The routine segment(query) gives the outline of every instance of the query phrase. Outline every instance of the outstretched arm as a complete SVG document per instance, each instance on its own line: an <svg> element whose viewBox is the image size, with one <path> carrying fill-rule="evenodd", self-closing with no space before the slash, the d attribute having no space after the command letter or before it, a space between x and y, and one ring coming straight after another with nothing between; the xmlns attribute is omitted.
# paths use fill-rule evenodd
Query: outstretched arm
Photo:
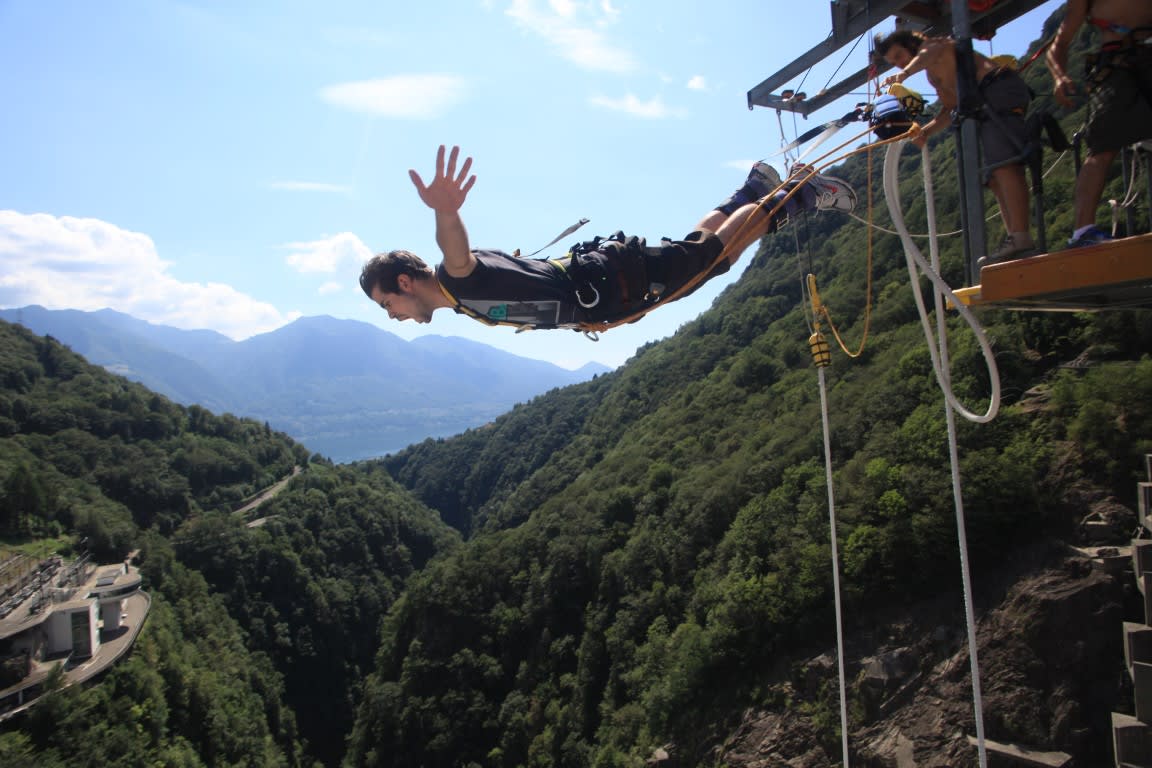
<svg viewBox="0 0 1152 768"><path fill-rule="evenodd" d="M1070 0L1067 5L1065 16L1052 43L1044 55L1054 82L1054 96L1059 103L1066 107L1074 106L1073 96L1077 88L1067 72L1068 55L1070 47L1087 16L1087 0Z"/></svg>
<svg viewBox="0 0 1152 768"><path fill-rule="evenodd" d="M458 174L456 170L460 147L453 146L445 168L445 146L441 145L438 150L434 177L427 186L415 170L410 170L409 174L421 199L435 214L437 244L442 251L444 267L449 275L460 278L468 276L475 268L476 260L471 251L466 230L459 214L459 210L476 180L475 175L468 176L473 159L467 156Z"/></svg>

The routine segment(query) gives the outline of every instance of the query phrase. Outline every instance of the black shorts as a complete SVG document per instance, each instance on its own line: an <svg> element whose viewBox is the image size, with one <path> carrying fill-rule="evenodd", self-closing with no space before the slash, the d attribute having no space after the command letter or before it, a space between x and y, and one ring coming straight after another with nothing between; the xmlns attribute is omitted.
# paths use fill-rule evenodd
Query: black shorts
<svg viewBox="0 0 1152 768"><path fill-rule="evenodd" d="M1025 113L1030 102L1030 93L1027 85L1015 71L1001 70L986 77L980 84L979 89L989 113L980 123L979 134L984 167L993 169L1008 165L1011 161L1024 162L1023 153L1028 141ZM986 170L984 182L988 184L992 172Z"/></svg>
<svg viewBox="0 0 1152 768"><path fill-rule="evenodd" d="M1086 139L1090 152L1111 152L1152 137L1152 45L1138 44L1124 47L1107 48L1089 57L1089 84L1090 112L1086 134Z"/></svg>
<svg viewBox="0 0 1152 768"><path fill-rule="evenodd" d="M586 320L590 322L612 322L646 310L673 296L701 274L706 276L682 295L687 295L708 280L728 271L730 265L727 259L719 259L724 245L713 232L696 231L677 241L662 240L659 246L649 247L643 238L627 237L618 232L613 237L595 244L594 249L574 256L569 268L577 284L601 285L597 305L586 309Z"/></svg>

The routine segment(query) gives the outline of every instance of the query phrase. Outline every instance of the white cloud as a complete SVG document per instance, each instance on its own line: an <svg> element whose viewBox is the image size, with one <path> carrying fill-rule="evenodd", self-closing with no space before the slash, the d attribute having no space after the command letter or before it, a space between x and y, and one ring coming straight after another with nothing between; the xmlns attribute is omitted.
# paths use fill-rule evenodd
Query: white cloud
<svg viewBox="0 0 1152 768"><path fill-rule="evenodd" d="M622 112L632 116L648 119L681 118L686 116L686 111L679 109L674 109L667 106L659 96L647 101L642 101L632 94L628 94L624 97L615 99L602 96L594 96L589 99L589 104L614 111Z"/></svg>
<svg viewBox="0 0 1152 768"><path fill-rule="evenodd" d="M689 90L698 90L702 91L707 90L708 86L704 76L700 75L696 75L689 79L686 86Z"/></svg>
<svg viewBox="0 0 1152 768"><path fill-rule="evenodd" d="M576 8L575 3L570 0L549 0L548 4L556 14L564 18L570 18L575 14Z"/></svg>
<svg viewBox="0 0 1152 768"><path fill-rule="evenodd" d="M168 273L169 263L160 259L153 240L145 234L124 230L102 220L0 210L0 306L13 307L37 304L53 309L75 309L87 311L110 308L147 321L187 329L212 329L238 340L275 329L299 317L299 313L285 313L221 283L195 283L180 281Z"/></svg>
<svg viewBox="0 0 1152 768"><path fill-rule="evenodd" d="M281 181L277 182L272 182L269 186L273 189L289 191L302 191L331 193L350 194L352 189L348 186L321 182L291 181Z"/></svg>
<svg viewBox="0 0 1152 768"><path fill-rule="evenodd" d="M329 295L340 292L344 290L344 286L342 283L335 281L329 281L321 285L318 289L318 293L321 295Z"/></svg>
<svg viewBox="0 0 1152 768"><path fill-rule="evenodd" d="M373 255L371 251L355 234L344 232L321 240L289 243L283 246L292 251L286 259L287 263L301 273L333 273L346 264L359 266Z"/></svg>
<svg viewBox="0 0 1152 768"><path fill-rule="evenodd" d="M401 75L379 79L349 82L326 86L320 92L321 99L334 106L354 111L389 117L413 119L429 119L439 117L464 99L466 80L452 75L423 74L419 75Z"/></svg>
<svg viewBox="0 0 1152 768"><path fill-rule="evenodd" d="M558 55L587 70L627 73L637 69L637 63L629 50L610 43L599 29L614 22L619 13L608 2L597 6L565 0L549 0L548 8L542 8L536 0L513 0L505 13L521 27L542 38L553 47Z"/></svg>

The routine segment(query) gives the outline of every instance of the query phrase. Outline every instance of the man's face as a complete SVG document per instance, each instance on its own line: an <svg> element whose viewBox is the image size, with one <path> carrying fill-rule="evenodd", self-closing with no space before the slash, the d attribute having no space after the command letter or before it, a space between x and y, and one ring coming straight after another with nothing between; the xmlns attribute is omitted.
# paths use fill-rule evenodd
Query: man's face
<svg viewBox="0 0 1152 768"><path fill-rule="evenodd" d="M892 45L884 56L885 61L898 68L904 69L912 59L913 57L909 50L901 45Z"/></svg>
<svg viewBox="0 0 1152 768"><path fill-rule="evenodd" d="M419 323L430 323L433 309L414 291L414 282L409 275L401 275L396 279L400 292L396 293L384 292L379 286L373 287L371 299L387 312L390 318L400 321L412 319Z"/></svg>

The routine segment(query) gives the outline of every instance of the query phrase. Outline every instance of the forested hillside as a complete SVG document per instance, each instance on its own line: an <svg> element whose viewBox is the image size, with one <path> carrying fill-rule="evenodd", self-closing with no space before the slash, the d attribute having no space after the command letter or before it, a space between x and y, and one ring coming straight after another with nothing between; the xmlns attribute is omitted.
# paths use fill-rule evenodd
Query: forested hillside
<svg viewBox="0 0 1152 768"><path fill-rule="evenodd" d="M641 766L664 750L673 766L825 766L840 763L830 542L818 379L810 355L801 277L814 271L838 332L857 357L837 350L826 374L845 628L853 673L883 655L907 666L898 692L855 677L848 693L853 765L892 765L894 729L930 711L911 750L922 765L970 765L972 722L945 416L897 238L836 213L798 219L745 255L749 269L704 315L609 375L549 393L458 437L427 441L380 461L334 466L261 423L179 405L81 360L58 342L0 322L0 543L42 553L86 548L111 561L135 550L153 607L133 653L97 682L58 690L0 729L0 765L75 766ZM990 737L1074 753L1078 765L1104 764L1109 707L1124 707L1119 625L1123 590L1065 558L1091 511L1132 509L1141 459L1152 447L1152 310L1054 314L981 310L999 368L1004 408L991 424L959 423L959 449L975 607L980 617ZM971 330L950 316L952 385L967 405L981 411L992 388ZM880 199L879 158L856 155L834 170L859 190L861 216L889 227ZM942 231L959 228L952 144L946 136L932 148ZM1049 237L1058 241L1070 226L1071 160L1065 157L1047 178ZM926 228L918 156L906 149L900 178L912 228ZM943 273L954 286L964 282L958 237L942 243ZM287 486L248 517L235 511L285 477ZM1026 73L1037 94L1051 90L1040 66ZM1052 609L1053 593L1083 597ZM1083 115L1063 116L1070 133Z"/></svg>
<svg viewBox="0 0 1152 768"><path fill-rule="evenodd" d="M180 404L200 406L215 413L231 413L264 421L337 463L382 456L430 436L446 436L486 423L515 405L557 387L586 380L610 369L593 363L576 372L457 337L424 336L408 341L368 323L324 317L306 317L270 332L237 342L207 329L193 331L149 323L109 309L89 312L28 307L0 310L0 318L57 339L93 363L138 382ZM389 362L399 358L406 362L400 368Z"/></svg>
<svg viewBox="0 0 1152 768"><path fill-rule="evenodd" d="M867 339L855 360L837 350L827 377L846 631L877 644L898 636L950 638L913 662L922 673L962 651L963 611L943 398L933 376L898 240L855 221L822 214L797 222L799 249L790 229L766 240L743 277L706 313L667 341L644 349L617 373L520 407L483 431L412 447L382 462L391 473L470 537L468 544L416 576L386 622L383 644L357 720L348 765L639 766L663 747L677 766L722 764L744 712L757 709L791 718L796 730L778 729L779 761L754 764L827 765L840 762L834 671L805 682L799 662L835 648L829 529L816 372L808 353L801 276L813 270L840 334L852 350ZM1014 579L1060 565L1065 549L1036 543L1073 540L1093 504L1109 499L1132 508L1143 454L1152 448L1152 313L1145 309L1088 315L985 311L979 315L993 344L1003 389L1003 409L990 425L960 424L959 449L970 560L981 606L989 607ZM1107 659L1096 655L1071 668L1043 668L1033 644L1033 659L999 671L988 717L994 738L1074 752L1084 764L1102 764L1110 748L1099 714L1115 703L1119 663L1103 668L1097 682L1114 698L1101 703L1081 687ZM972 333L952 317L952 386L971 408L983 412L991 387ZM859 191L862 215L890 227L881 203L880 158L856 155L835 170ZM952 138L934 144L933 164L942 232L959 229ZM1071 158L1067 155L1046 179L1048 232L1056 244L1070 231ZM906 149L900 184L913 231L926 231L918 153ZM863 689L850 693L853 736L885 726ZM1072 713L1059 727L1022 714L1023 699L1057 702ZM971 709L957 705L958 719L934 726L959 750L973 730ZM959 237L942 244L944 277L955 286L964 284ZM1061 629L1067 647L1089 648L1093 620L1085 614ZM944 626L915 626L912 609L930 602L949 604ZM931 765L957 764L935 743L916 755ZM1046 70L1038 65L1025 73L1037 93L1051 92ZM1024 630L1014 642L1043 644L1044 638ZM1083 115L1079 112L1063 120L1070 135ZM867 211L869 169L876 210Z"/></svg>
<svg viewBox="0 0 1152 768"><path fill-rule="evenodd" d="M95 686L65 688L0 730L0 765L301 765L338 763L350 724L360 676L369 665L378 643L376 628L410 574L459 537L381 472L356 471L311 458L303 447L258 422L177 405L143 387L88 364L50 337L37 337L18 326L0 323L0 545L29 547L43 556L54 547L67 556L86 550L100 562L118 562L135 549L153 606L132 657ZM285 490L258 509L264 524L252 528L235 511L257 492L294 473L300 470Z"/></svg>

